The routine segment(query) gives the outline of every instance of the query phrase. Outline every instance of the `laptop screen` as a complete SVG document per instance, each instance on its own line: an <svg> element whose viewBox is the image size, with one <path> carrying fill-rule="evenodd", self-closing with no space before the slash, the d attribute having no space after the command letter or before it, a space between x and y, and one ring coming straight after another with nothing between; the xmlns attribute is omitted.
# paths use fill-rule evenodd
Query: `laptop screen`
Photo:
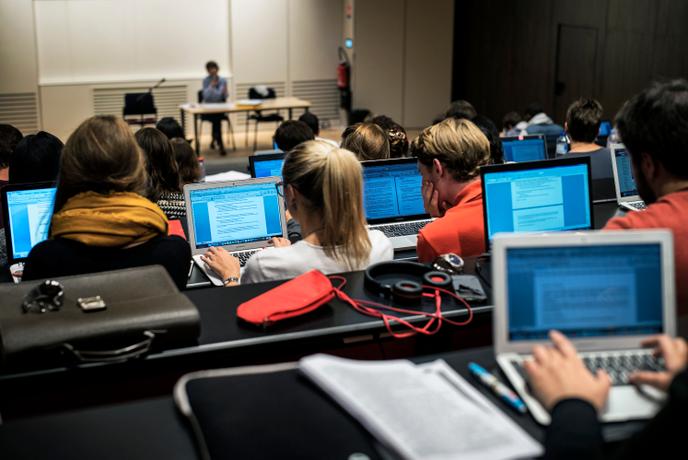
<svg viewBox="0 0 688 460"><path fill-rule="evenodd" d="M56 191L55 187L11 191L7 191L7 201L10 232L12 253L10 257L14 260L26 258L33 246L47 239L53 210Z"/></svg>
<svg viewBox="0 0 688 460"><path fill-rule="evenodd" d="M383 162L363 163L364 203L366 218L369 222L377 220L401 220L415 216L425 216L425 210L421 190L422 180L416 160L399 162Z"/></svg>
<svg viewBox="0 0 688 460"><path fill-rule="evenodd" d="M504 139L502 143L503 147L504 155L505 160L511 162L519 162L543 160L547 159L546 152L546 147L544 138L540 137L526 137L521 139L515 138Z"/></svg>
<svg viewBox="0 0 688 460"><path fill-rule="evenodd" d="M582 338L653 334L662 332L663 292L661 246L657 243L630 244L529 248L510 248L506 250L506 265L508 297L508 334L511 341L546 339L549 330L556 329L573 338Z"/></svg>
<svg viewBox="0 0 688 460"><path fill-rule="evenodd" d="M624 149L615 149L614 154L618 178L619 192L621 198L638 195L637 189L628 152Z"/></svg>
<svg viewBox="0 0 688 460"><path fill-rule="evenodd" d="M482 175L484 195L485 231L489 244L496 233L505 232L533 232L575 230L592 228L592 218L589 182L589 169L587 163L561 164L561 160L550 160L527 168L512 169L507 166L486 168Z"/></svg>
<svg viewBox="0 0 688 460"><path fill-rule="evenodd" d="M254 178L270 177L274 176L278 177L282 177L282 168L284 161L283 157L282 159L270 159L262 160L256 159L254 162Z"/></svg>
<svg viewBox="0 0 688 460"><path fill-rule="evenodd" d="M231 185L214 188L203 188L189 191L192 220L196 242L196 249L214 246L223 246L269 240L271 237L282 236L282 225L279 204L278 190L274 182L240 185Z"/></svg>
<svg viewBox="0 0 688 460"><path fill-rule="evenodd" d="M612 126L611 122L608 120L605 120L601 121L598 133L599 138L600 137L607 137L611 134Z"/></svg>

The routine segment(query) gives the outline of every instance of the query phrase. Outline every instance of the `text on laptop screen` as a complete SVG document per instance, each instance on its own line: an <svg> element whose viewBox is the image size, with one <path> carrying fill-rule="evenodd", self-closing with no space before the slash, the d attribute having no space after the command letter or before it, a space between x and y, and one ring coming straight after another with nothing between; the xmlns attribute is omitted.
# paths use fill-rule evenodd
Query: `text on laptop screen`
<svg viewBox="0 0 688 460"><path fill-rule="evenodd" d="M516 140L504 141L503 144L504 157L506 161L521 162L542 160L546 159L546 147L543 139L524 139L522 140Z"/></svg>
<svg viewBox="0 0 688 460"><path fill-rule="evenodd" d="M367 220L392 218L426 214L421 191L422 178L415 162L408 163L388 164L369 166L363 167L364 193L364 206Z"/></svg>
<svg viewBox="0 0 688 460"><path fill-rule="evenodd" d="M617 244L619 245L564 247L527 248L507 248L508 326L510 340L545 340L550 329L556 329L571 337L602 337L661 333L663 304L661 248L659 244Z"/></svg>
<svg viewBox="0 0 688 460"><path fill-rule="evenodd" d="M485 192L484 203L487 220L487 231L490 241L497 232L534 232L585 229L591 228L590 193L589 189L588 168L582 164L515 171L497 171L484 174L484 186Z"/></svg>
<svg viewBox="0 0 688 460"><path fill-rule="evenodd" d="M628 152L624 149L618 149L614 151L618 179L619 191L621 198L626 197L639 195L637 189Z"/></svg>
<svg viewBox="0 0 688 460"><path fill-rule="evenodd" d="M259 183L261 184L239 185L206 189L191 190L189 194L193 216L193 226L195 234L197 248L216 246L221 246L267 240L273 237L282 235L282 227L277 188L274 183Z"/></svg>
<svg viewBox="0 0 688 460"><path fill-rule="evenodd" d="M282 167L285 159L274 159L262 161L255 159L254 162L255 178L270 177L282 177Z"/></svg>
<svg viewBox="0 0 688 460"><path fill-rule="evenodd" d="M26 258L33 246L47 239L54 205L56 189L52 187L42 189L22 190L7 192L7 200L12 249L13 251L12 258L17 259Z"/></svg>

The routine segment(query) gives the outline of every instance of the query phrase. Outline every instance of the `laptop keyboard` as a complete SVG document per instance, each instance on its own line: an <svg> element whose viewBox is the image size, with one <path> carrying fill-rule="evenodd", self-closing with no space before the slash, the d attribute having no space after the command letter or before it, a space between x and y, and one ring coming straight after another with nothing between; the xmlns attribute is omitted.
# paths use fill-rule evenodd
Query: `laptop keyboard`
<svg viewBox="0 0 688 460"><path fill-rule="evenodd" d="M244 267L250 257L257 252L259 251L257 250L250 250L252 251L235 252L231 254L233 255L239 259L241 268L242 267Z"/></svg>
<svg viewBox="0 0 688 460"><path fill-rule="evenodd" d="M628 205L636 209L637 210L644 210L646 209L646 205L644 201L636 201L634 202L627 202Z"/></svg>
<svg viewBox="0 0 688 460"><path fill-rule="evenodd" d="M394 237L416 235L424 226L430 222L430 220L426 220L422 221L419 221L404 223L380 225L370 227L371 230L378 230L384 233L388 237Z"/></svg>
<svg viewBox="0 0 688 460"><path fill-rule="evenodd" d="M609 375L613 386L629 385L629 377L635 370L657 371L661 371L665 369L663 358L657 358L652 355L651 351L630 351L628 352L581 353L581 357L586 367L594 374L598 369L605 369ZM525 380L529 381L522 365L522 361L512 361L514 367Z"/></svg>

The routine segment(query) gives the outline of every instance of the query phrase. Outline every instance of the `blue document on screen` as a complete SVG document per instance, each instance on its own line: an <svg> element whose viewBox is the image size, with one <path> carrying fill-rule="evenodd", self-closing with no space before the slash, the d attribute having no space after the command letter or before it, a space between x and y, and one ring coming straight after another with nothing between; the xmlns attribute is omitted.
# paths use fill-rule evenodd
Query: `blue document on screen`
<svg viewBox="0 0 688 460"><path fill-rule="evenodd" d="M53 210L56 191L54 187L11 191L7 192L7 203L9 220L6 224L10 229L10 237L11 259L18 260L26 258L33 246L47 239Z"/></svg>

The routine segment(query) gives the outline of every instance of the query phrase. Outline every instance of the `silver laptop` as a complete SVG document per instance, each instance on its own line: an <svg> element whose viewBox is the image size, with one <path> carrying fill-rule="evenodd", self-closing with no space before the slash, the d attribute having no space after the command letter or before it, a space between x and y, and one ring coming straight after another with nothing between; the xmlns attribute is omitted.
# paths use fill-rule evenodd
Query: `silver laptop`
<svg viewBox="0 0 688 460"><path fill-rule="evenodd" d="M539 424L550 424L549 413L530 395L521 363L530 357L534 344L549 344L548 332L554 328L572 339L587 367L593 371L601 367L608 371L613 383L607 404L600 416L604 422L651 418L659 408L662 394L648 387L636 387L628 383L628 375L636 369L660 370L664 364L653 356L651 350L640 348L640 342L649 336L664 333L674 336L676 331L673 242L671 232L664 230L649 231L595 232L526 235L500 234L493 239L494 340L497 362Z"/></svg>
<svg viewBox="0 0 688 460"><path fill-rule="evenodd" d="M187 184L184 188L189 239L194 260L201 269L210 277L214 284L218 284L213 275L199 259L210 247L222 247L237 257L243 267L252 254L267 246L272 237L286 237L286 227L284 201L279 189L280 178L276 177L263 178L234 181Z"/></svg>
<svg viewBox="0 0 688 460"><path fill-rule="evenodd" d="M422 178L417 166L417 160L413 158L402 158L400 159L376 160L362 162L364 190L364 207L369 228L379 230L389 237L395 250L415 249L418 233L427 223L431 222L430 216L425 212L423 199L421 190Z"/></svg>
<svg viewBox="0 0 688 460"><path fill-rule="evenodd" d="M610 146L610 150L614 181L617 201L620 207L626 210L635 211L644 210L646 205L639 195L633 174L630 155L625 147L621 144L614 144Z"/></svg>

